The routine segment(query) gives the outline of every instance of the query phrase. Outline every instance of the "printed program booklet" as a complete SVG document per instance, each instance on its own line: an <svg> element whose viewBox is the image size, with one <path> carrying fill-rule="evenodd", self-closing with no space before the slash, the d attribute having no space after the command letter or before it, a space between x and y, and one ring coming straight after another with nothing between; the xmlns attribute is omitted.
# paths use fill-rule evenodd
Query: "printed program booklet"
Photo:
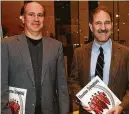
<svg viewBox="0 0 129 114"><path fill-rule="evenodd" d="M120 104L121 102L115 95L102 80L97 76L91 80L87 85L76 94L77 99L82 103L87 110L88 111L92 113L93 114L106 114L107 111L112 108Z"/></svg>
<svg viewBox="0 0 129 114"><path fill-rule="evenodd" d="M9 99L8 106L11 108L12 114L25 114L25 107L26 101L27 89L20 88L14 87L9 86Z"/></svg>

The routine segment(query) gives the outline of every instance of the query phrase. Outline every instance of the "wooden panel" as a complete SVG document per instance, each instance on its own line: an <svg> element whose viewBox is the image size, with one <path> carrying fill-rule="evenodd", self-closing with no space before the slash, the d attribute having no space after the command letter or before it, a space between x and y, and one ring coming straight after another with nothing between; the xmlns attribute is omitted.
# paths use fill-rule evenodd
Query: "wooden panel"
<svg viewBox="0 0 129 114"><path fill-rule="evenodd" d="M2 26L6 27L8 30L8 34L9 36L13 35L18 34L22 31L22 27L21 29L20 24L21 22L19 18L20 14L20 10L24 3L23 1L2 1L1 4L2 9L1 16L2 22Z"/></svg>

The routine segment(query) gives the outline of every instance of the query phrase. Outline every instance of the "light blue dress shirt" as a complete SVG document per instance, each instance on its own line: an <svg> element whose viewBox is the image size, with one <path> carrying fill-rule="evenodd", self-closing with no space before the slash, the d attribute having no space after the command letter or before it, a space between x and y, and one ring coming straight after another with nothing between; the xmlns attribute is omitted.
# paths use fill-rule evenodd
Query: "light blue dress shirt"
<svg viewBox="0 0 129 114"><path fill-rule="evenodd" d="M103 77L103 81L107 86L109 81L110 66L111 60L112 46L112 42L110 38L105 44L101 45L99 44L94 40L92 47L91 57L90 70L91 79L95 76L95 72L97 59L100 52L99 49L100 45L103 49L104 55L104 62Z"/></svg>

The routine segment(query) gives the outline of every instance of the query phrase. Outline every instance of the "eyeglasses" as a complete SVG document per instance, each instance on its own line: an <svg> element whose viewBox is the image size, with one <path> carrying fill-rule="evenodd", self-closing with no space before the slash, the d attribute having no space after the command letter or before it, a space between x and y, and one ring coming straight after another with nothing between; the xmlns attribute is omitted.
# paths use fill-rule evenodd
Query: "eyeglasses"
<svg viewBox="0 0 129 114"><path fill-rule="evenodd" d="M26 15L32 18L35 18L37 16L39 18L43 18L45 16L43 15L45 14L41 13L36 14L32 12L31 12Z"/></svg>

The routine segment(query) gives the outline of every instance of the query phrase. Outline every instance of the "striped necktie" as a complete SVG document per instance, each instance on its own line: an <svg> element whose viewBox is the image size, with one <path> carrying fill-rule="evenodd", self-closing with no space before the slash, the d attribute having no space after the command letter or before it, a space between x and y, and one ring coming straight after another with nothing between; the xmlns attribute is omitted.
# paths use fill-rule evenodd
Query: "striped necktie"
<svg viewBox="0 0 129 114"><path fill-rule="evenodd" d="M98 76L103 80L103 73L104 63L104 59L103 48L101 46L99 49L100 51L100 55L99 53L96 65L95 76L99 75Z"/></svg>

